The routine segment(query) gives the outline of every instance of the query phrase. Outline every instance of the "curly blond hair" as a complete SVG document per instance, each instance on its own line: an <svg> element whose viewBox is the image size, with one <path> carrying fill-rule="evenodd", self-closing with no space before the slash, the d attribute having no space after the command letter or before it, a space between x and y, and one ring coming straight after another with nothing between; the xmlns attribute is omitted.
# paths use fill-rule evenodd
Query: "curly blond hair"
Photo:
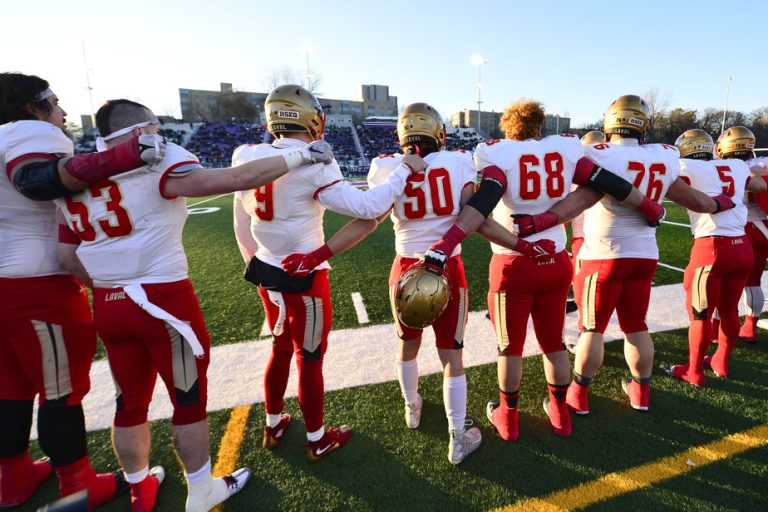
<svg viewBox="0 0 768 512"><path fill-rule="evenodd" d="M504 112L499 123L500 129L504 131L507 139L518 140L523 140L540 137L540 130L545 118L544 108L540 102L534 100L522 98L510 104Z"/></svg>

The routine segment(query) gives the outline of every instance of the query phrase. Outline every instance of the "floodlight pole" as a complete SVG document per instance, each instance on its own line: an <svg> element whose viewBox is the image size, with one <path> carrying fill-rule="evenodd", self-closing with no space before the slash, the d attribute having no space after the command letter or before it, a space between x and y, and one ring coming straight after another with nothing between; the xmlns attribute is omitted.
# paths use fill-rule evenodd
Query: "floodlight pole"
<svg viewBox="0 0 768 512"><path fill-rule="evenodd" d="M725 100L723 115L721 126L721 135L724 131L724 129L728 104L729 95L731 82L732 82L732 78L730 75L727 80L727 84Z"/></svg>
<svg viewBox="0 0 768 512"><path fill-rule="evenodd" d="M85 69L87 89L88 92L91 111L91 120L92 128L95 128L95 113L92 94L92 89L89 76L89 71L85 47L84 40L81 40L81 44L84 63Z"/></svg>

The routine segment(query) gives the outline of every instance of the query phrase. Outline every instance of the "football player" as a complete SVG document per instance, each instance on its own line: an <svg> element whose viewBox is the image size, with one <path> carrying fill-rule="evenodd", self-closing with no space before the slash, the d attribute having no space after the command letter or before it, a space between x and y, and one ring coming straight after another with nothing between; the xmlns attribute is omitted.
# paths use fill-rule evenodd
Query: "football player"
<svg viewBox="0 0 768 512"><path fill-rule="evenodd" d="M523 258L519 250L510 250L494 243L490 271L489 308L498 343L498 369L500 400L488 402L487 417L503 439L513 441L518 438L518 409L519 389L522 376L522 355L529 316L533 319L534 329L542 352L549 396L544 402L544 408L551 421L553 432L559 436L571 436L571 419L565 400L569 377L569 362L562 339L566 300L572 276L572 267L565 248L566 234L558 215L552 212L535 218L530 215L544 211L568 195L572 183L587 184L600 190L577 190L573 196L586 195L587 202L597 201L603 192L615 194L623 201L640 208L647 219L656 222L663 216L663 210L659 205L646 200L629 182L593 165L583 157L584 149L574 135L556 135L540 138L545 112L537 101L521 100L506 108L500 124L508 139L487 141L478 145L474 156L476 168L484 174L478 190L467 203L454 225L449 228L441 240L429 248L425 259L428 263L441 264L463 238L484 223L490 212L507 229L513 229L513 215L526 214L539 233L531 239L549 245L547 253L533 258Z"/></svg>
<svg viewBox="0 0 768 512"><path fill-rule="evenodd" d="M423 258L424 254L456 220L461 208L473 194L477 174L470 154L463 150L445 151L446 134L444 125L438 112L427 103L414 103L405 107L399 116L397 128L399 143L405 153L414 152L423 157L428 166L425 172L412 175L403 194L396 199L391 214L395 232L396 254L389 277L390 300L400 345L397 363L397 374L405 404L405 421L409 428L418 428L424 401L418 391L419 378L417 358L422 338L422 329L410 327L403 322L397 308L398 284L406 273ZM461 246L457 245L444 266L450 285L450 298L445 310L432 325L435 335L438 355L443 365L443 400L449 431L448 460L457 465L481 444L481 433L477 427L465 430L467 385L462 359L469 300L463 264L461 258ZM521 253L543 255L545 251L534 244L518 238L489 219L478 231L503 245L514 247ZM404 157L401 153L373 158L368 178L371 189L381 185L397 168ZM424 304L434 307L428 299Z"/></svg>
<svg viewBox="0 0 768 512"><path fill-rule="evenodd" d="M747 220L745 230L753 249L753 265L748 275L743 294L743 300L746 312L744 323L737 335L749 343L755 343L757 338L756 331L756 325L763 310L765 299L761 284L761 280L768 255L768 223L765 209L768 205L765 200L766 195L756 193L750 190L744 197L747 210ZM715 148L717 158L727 160L744 160L751 169L759 174L768 174L768 158L754 158L755 135L748 128L741 126L736 126L728 129L719 137Z"/></svg>
<svg viewBox="0 0 768 512"><path fill-rule="evenodd" d="M0 507L21 505L29 499L42 481L56 471L62 497L88 488L88 501L91 508L107 501L126 488L121 472L97 474L88 459L85 425L81 403L90 386L89 369L96 347L96 337L86 294L76 279L61 266L56 256L56 236L55 205L47 199L71 194L89 184L146 163L158 161L165 147L162 137L153 135L132 139L108 152L73 156L73 144L65 134L66 114L48 83L39 77L14 73L0 73L0 189L0 357ZM39 394L38 431L40 447L51 458L32 462L28 450L34 398Z"/></svg>
<svg viewBox="0 0 768 512"><path fill-rule="evenodd" d="M687 364L664 367L668 374L697 386L705 385L704 364L709 365L718 376L727 377L729 356L737 340L739 327L738 302L752 264L752 248L743 231L748 212L743 200L745 189L757 194L766 190L766 182L759 176L750 177L750 170L742 160L712 160L714 143L710 135L703 130L691 128L677 138L675 145L680 153L680 176L693 187L709 195L724 193L735 203L736 207L718 215L689 212L694 242L689 263L685 270L684 285L686 292L686 306L690 322L688 338L689 344L689 359ZM713 358L705 358L710 339L710 313L716 306L721 319L718 349Z"/></svg>
<svg viewBox="0 0 768 512"><path fill-rule="evenodd" d="M163 467L149 468L150 432L146 417L158 373L165 384L173 406L172 429L174 445L188 484L186 511L208 511L241 489L251 475L246 467L222 478L212 479L206 410L207 390L206 372L209 363L210 341L194 290L188 278L188 267L182 243L182 233L187 215L186 197L203 196L263 185L305 163L332 159L329 146L323 142L230 169L203 169L194 155L171 143L161 162L101 181L71 197L55 200L70 229L61 229L61 261L93 286L95 326L104 344L117 389L116 408L113 430L113 445L131 488L133 512L152 510L164 472ZM155 133L160 129L156 116L144 106L128 100L110 100L96 113L96 124L108 149L138 135Z"/></svg>
<svg viewBox="0 0 768 512"><path fill-rule="evenodd" d="M305 421L307 436L307 460L316 461L346 444L352 431L348 425L324 429L324 386L322 366L332 319L327 259L363 239L376 225L376 218L388 211L395 197L401 194L411 173L426 167L418 156L408 154L383 186L363 192L345 182L337 163L307 166L299 173L291 173L266 186L237 193L234 200L234 228L241 254L249 266L245 278L257 285L273 337L273 348L265 375L265 393L266 425L264 430L263 447L271 449L277 446L292 418L282 411L291 361L295 352L298 369L298 400ZM265 101L268 130L277 138L272 144L246 145L235 149L232 162L237 163L298 150L324 137L325 115L317 99L302 86L282 85L271 91ZM368 220L351 222L324 244L323 215L326 208L350 216Z"/></svg>

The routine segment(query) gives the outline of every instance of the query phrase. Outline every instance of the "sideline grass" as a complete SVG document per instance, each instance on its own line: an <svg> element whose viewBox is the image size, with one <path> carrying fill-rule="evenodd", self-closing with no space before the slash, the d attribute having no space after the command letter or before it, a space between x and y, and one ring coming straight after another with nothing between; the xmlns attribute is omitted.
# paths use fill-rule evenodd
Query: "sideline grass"
<svg viewBox="0 0 768 512"><path fill-rule="evenodd" d="M237 463L254 469L253 481L225 507L225 511L272 510L487 510L560 491L604 476L658 460L768 422L765 398L768 394L768 336L761 335L757 346L740 345L734 353L732 380L720 380L709 375L709 387L694 388L654 371L651 413L640 413L629 408L618 382L627 372L620 343L607 344L605 365L594 381L590 401L592 412L587 418L574 417L574 437L563 440L552 435L540 403L546 394L541 358L526 358L521 396L521 439L510 445L492 435L484 416L485 402L497 395L494 364L468 369L468 409L485 436L480 450L456 468L447 462L447 427L442 404L441 375L422 376L420 390L426 400L421 428L413 432L405 427L398 385L394 382L335 391L326 396L326 425L351 424L354 430L348 446L315 465L305 461L305 434L296 399L288 400L286 411L296 419L279 447L270 453L260 447L264 413L263 403L252 406ZM768 510L768 496L764 491L768 469L768 451L762 447L595 505L594 510ZM183 479L171 451L168 420L153 424L155 439L151 464L165 464L169 474L162 488L158 511L180 510L185 496ZM657 363L683 361L687 345L684 330L654 335L657 347ZM106 431L90 435L93 461L100 470L115 468ZM212 453L217 453L230 416L225 410L211 415ZM53 481L46 483L34 506L55 496ZM102 510L126 510L129 499L124 497ZM437 357L432 348L424 346L420 357Z"/></svg>

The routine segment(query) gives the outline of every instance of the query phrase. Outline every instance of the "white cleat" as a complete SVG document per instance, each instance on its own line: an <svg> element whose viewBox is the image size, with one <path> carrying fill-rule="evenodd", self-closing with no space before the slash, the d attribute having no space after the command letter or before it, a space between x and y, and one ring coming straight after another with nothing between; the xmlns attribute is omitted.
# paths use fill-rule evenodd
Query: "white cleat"
<svg viewBox="0 0 768 512"><path fill-rule="evenodd" d="M159 484L162 484L165 478L166 474L165 470L163 466L154 466L149 471L149 475L157 479Z"/></svg>
<svg viewBox="0 0 768 512"><path fill-rule="evenodd" d="M478 449L482 440L482 435L480 431L476 426L460 433L454 430L450 430L450 436L448 458L451 463L455 465L459 464L469 455Z"/></svg>
<svg viewBox="0 0 768 512"><path fill-rule="evenodd" d="M417 395L417 400L415 403L411 404L407 402L405 404L405 417L406 425L411 429L415 429L419 427L423 403L422 395Z"/></svg>
<svg viewBox="0 0 768 512"><path fill-rule="evenodd" d="M245 468L240 468L232 473L223 477L213 479L209 494L203 499L198 500L188 496L185 509L186 512L208 512L241 490L246 484L252 475L251 469Z"/></svg>

